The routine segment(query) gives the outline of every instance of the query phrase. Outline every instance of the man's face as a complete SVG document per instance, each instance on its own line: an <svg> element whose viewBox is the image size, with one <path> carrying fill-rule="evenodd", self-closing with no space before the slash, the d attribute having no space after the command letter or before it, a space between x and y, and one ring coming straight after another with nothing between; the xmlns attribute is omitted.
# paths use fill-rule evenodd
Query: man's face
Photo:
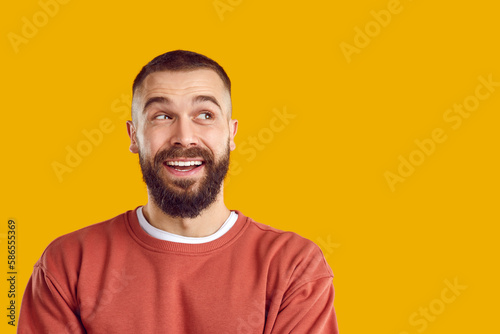
<svg viewBox="0 0 500 334"><path fill-rule="evenodd" d="M235 149L234 138L237 128L237 121L229 119L231 104L229 94L218 75L210 69L173 72L169 71L157 72L148 75L140 87L136 90L132 104L135 122L127 122L129 135L131 139L130 151L139 154L144 179L148 187L149 194L157 206L170 216L193 218L199 215L201 211L214 202L220 192L229 164L229 151Z"/></svg>

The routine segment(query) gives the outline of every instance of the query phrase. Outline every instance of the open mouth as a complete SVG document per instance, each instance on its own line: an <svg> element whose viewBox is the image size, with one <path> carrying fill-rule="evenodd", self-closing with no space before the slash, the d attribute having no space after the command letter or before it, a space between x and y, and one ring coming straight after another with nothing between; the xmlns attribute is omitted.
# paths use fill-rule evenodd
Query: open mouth
<svg viewBox="0 0 500 334"><path fill-rule="evenodd" d="M167 161L164 163L167 167L179 172L187 172L192 171L200 167L204 164L204 162L200 160L173 160L171 161Z"/></svg>

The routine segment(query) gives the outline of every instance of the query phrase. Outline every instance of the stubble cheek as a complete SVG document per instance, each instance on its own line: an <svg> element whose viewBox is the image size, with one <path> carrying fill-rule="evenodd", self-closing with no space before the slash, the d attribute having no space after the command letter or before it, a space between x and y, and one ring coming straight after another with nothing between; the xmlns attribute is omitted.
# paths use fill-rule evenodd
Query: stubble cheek
<svg viewBox="0 0 500 334"><path fill-rule="evenodd" d="M165 144L165 138L161 138L161 132L159 135L154 129L150 129L143 127L141 132L138 136L139 149L143 157L153 162L158 152L162 150L166 149ZM146 136L146 132L147 134L147 139Z"/></svg>

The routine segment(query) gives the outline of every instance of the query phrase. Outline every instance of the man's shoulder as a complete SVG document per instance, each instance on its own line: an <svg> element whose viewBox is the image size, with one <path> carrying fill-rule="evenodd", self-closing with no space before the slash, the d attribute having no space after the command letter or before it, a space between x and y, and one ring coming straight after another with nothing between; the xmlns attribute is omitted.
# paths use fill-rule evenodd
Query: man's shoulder
<svg viewBox="0 0 500 334"><path fill-rule="evenodd" d="M312 241L304 237L297 233L292 231L282 230L266 224L258 222L248 217L249 224L250 224L249 228L253 229L254 233L258 234L262 241L263 240L282 243L286 244L290 243L300 248L307 247L312 247L314 248L318 246Z"/></svg>
<svg viewBox="0 0 500 334"><path fill-rule="evenodd" d="M265 248L269 251L276 251L276 254L282 254L288 257L294 257L298 258L309 257L324 258L323 254L319 246L311 240L295 232L283 230L261 223L249 218L249 228L255 236L261 246Z"/></svg>
<svg viewBox="0 0 500 334"><path fill-rule="evenodd" d="M98 249L107 245L112 238L118 238L127 230L126 223L127 217L132 211L128 211L101 222L92 224L74 231L58 237L49 244L44 251L39 261L40 266L49 265L48 261L54 261L59 262L67 258L81 257L83 251L86 250Z"/></svg>
<svg viewBox="0 0 500 334"><path fill-rule="evenodd" d="M61 236L55 239L51 244L55 244L65 242L69 242L82 241L88 239L91 235L93 241L95 237L104 236L109 233L113 232L115 229L123 227L123 223L127 220L127 217L131 211L127 211L118 215L114 217L100 222L89 225L74 231Z"/></svg>
<svg viewBox="0 0 500 334"><path fill-rule="evenodd" d="M311 240L306 238L295 232L283 230L249 219L250 224L249 228L254 235L259 253L264 258L268 257L272 259L271 263L278 267L286 268L295 267L294 276L300 276L300 281L322 277L333 277L332 271L328 264L320 247Z"/></svg>

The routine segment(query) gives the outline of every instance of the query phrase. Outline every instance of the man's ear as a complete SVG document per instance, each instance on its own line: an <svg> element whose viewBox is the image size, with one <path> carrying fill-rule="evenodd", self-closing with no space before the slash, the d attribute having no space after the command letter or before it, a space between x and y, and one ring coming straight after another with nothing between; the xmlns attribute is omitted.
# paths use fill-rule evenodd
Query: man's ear
<svg viewBox="0 0 500 334"><path fill-rule="evenodd" d="M238 125L238 121L231 118L229 126L230 134L230 150L233 151L236 147L236 145L234 141L234 138L237 132Z"/></svg>
<svg viewBox="0 0 500 334"><path fill-rule="evenodd" d="M129 150L133 153L137 153L139 152L137 138L137 131L135 126L132 121L127 121L127 130L130 140L130 145Z"/></svg>

